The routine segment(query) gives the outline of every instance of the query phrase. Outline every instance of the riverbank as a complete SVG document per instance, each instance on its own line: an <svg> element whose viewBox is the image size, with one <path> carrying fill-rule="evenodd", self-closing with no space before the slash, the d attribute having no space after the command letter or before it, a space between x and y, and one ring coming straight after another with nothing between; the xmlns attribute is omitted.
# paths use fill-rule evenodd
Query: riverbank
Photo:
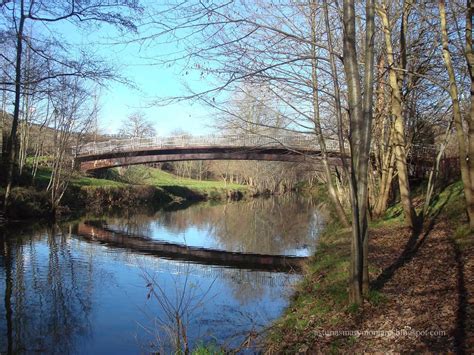
<svg viewBox="0 0 474 355"><path fill-rule="evenodd" d="M380 351L411 352L472 352L474 348L474 243L472 234L468 236L461 183L457 182L445 189L438 198L422 233L413 236L403 227L399 205L391 208L384 219L372 223L370 229L369 263L371 283L371 290L362 310L348 303L347 285L350 250L350 231L341 229L334 225L330 226L321 237L316 255L306 265L303 279L296 288L294 296L285 314L270 330L267 346L268 353L319 352L351 353Z"/></svg>
<svg viewBox="0 0 474 355"><path fill-rule="evenodd" d="M220 181L203 181L181 178L169 173L156 169L141 167L134 172L134 176L121 177L115 172L107 174L105 178L91 177L79 174L73 177L62 199L59 214L64 216L84 212L97 212L115 209L145 206L160 206L210 200L220 201L244 199L258 194L246 186L235 184L226 184ZM5 218L9 220L16 220L40 218L51 218L50 209L49 194L46 190L51 172L47 169L42 169L38 173L33 184L12 188L11 200Z"/></svg>

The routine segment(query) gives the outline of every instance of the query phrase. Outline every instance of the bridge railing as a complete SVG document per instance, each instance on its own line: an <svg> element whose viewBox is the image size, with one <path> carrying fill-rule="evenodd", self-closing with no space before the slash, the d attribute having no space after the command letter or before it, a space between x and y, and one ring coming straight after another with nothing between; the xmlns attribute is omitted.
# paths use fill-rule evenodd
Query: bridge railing
<svg viewBox="0 0 474 355"><path fill-rule="evenodd" d="M88 143L79 147L73 147L73 155L78 156L98 155L106 153L127 152L155 149L190 148L213 147L239 147L252 149L259 148L283 148L297 150L321 150L320 145L314 135L307 134L267 136L255 135L219 135L191 136L187 135L164 137L130 138L117 138L101 142L94 142ZM431 157L436 154L437 148L433 145L427 145L421 146L415 145L411 147L409 155L413 157ZM325 144L328 152L340 152L339 141L334 139L326 139ZM346 153L350 152L349 144L345 142L344 146Z"/></svg>
<svg viewBox="0 0 474 355"><path fill-rule="evenodd" d="M75 155L80 156L94 155L107 153L135 151L150 149L183 148L214 147L244 147L251 148L274 147L284 147L289 149L302 150L306 149L319 150L320 146L313 135L282 135L273 137L257 135L222 135L192 136L184 135L182 136L160 137L138 138L112 139L108 141L100 142L93 142L74 148ZM326 146L328 151L339 151L339 143L335 140L326 140Z"/></svg>

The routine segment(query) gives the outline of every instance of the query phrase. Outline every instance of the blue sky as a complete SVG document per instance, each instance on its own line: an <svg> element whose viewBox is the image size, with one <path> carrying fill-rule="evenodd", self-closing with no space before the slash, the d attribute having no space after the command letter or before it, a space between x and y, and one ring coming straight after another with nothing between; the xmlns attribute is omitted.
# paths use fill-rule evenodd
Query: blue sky
<svg viewBox="0 0 474 355"><path fill-rule="evenodd" d="M184 88L184 79L176 69L153 66L144 66L139 59L134 58L134 51L128 49L124 54L122 73L128 79L133 81L138 88L134 89L118 83L109 83L109 87L101 90L101 103L100 120L102 129L109 133L116 132L123 120L130 114L136 111L143 112L148 119L153 122L158 134L167 136L177 130L182 130L195 134L204 134L212 131L212 113L210 109L197 103L189 102L182 102L164 106L154 103L157 98L184 95L186 92Z"/></svg>
<svg viewBox="0 0 474 355"><path fill-rule="evenodd" d="M183 75L182 70L178 65L165 67L150 64L155 53L159 55L177 50L169 44L150 46L146 49L135 43L126 45L122 44L110 45L111 40L116 41L121 38L119 33L110 27L104 26L97 30L92 30L79 31L68 22L60 22L56 27L67 42L80 46L118 67L119 74L132 81L136 89L114 82L108 82L107 87L100 90L100 100L101 108L99 118L99 124L103 133L117 133L123 121L131 114L137 111L144 113L145 117L153 123L158 135L171 135L174 131L181 130L196 135L209 133L213 131L213 111L209 108L195 102L186 101L165 106L154 104L157 99L166 97L186 95L185 83L197 90L203 90L208 87L203 80L199 78L199 74L188 70L187 75Z"/></svg>

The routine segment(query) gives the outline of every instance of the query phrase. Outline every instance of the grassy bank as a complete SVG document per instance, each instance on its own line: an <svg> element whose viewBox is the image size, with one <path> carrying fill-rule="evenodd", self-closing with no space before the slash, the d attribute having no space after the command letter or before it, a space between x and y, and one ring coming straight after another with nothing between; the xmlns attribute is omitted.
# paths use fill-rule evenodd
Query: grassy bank
<svg viewBox="0 0 474 355"><path fill-rule="evenodd" d="M215 199L219 200L228 198L237 199L251 193L247 186L236 184L229 184L222 181L198 180L179 177L170 173L158 169L154 169L138 166L133 169L132 173L132 177L125 177L130 178L131 182L135 182L156 187L164 190L172 195L188 199L201 199L206 200L211 199Z"/></svg>
<svg viewBox="0 0 474 355"><path fill-rule="evenodd" d="M369 264L371 281L371 289L366 302L360 309L348 301L348 273L350 253L350 232L334 224L329 226L321 237L317 252L306 265L303 279L296 287L291 303L286 312L271 328L268 338L267 349L269 353L320 352L340 353L366 351L465 351L470 348L474 329L472 322L472 304L474 291L471 285L474 278L474 250L473 236L467 233L462 186L459 182L445 189L436 199L425 224L423 232L417 235L411 234L403 225L401 206L391 207L384 218L371 223L370 230Z"/></svg>
<svg viewBox="0 0 474 355"><path fill-rule="evenodd" d="M115 208L135 207L143 205L150 205L154 206L168 204L172 202L179 203L184 201L225 200L237 200L253 194L246 186L234 184L226 184L221 181L202 181L181 178L161 170L144 167L135 167L127 170L126 174L120 175L116 170L112 170L100 177L93 177L78 173L73 176L66 192L61 202L62 206L59 212L67 214L83 210L90 211L100 211ZM27 175L21 185L12 189L11 202L6 215L11 219L48 218L50 209L49 195L46 190L50 177L50 169L42 168L38 172L33 182Z"/></svg>

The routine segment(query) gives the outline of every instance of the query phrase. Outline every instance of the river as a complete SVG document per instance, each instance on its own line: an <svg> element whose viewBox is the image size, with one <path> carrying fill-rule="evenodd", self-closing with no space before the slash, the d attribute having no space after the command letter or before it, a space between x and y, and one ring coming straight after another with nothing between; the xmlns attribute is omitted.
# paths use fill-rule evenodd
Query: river
<svg viewBox="0 0 474 355"><path fill-rule="evenodd" d="M300 277L298 272L301 260L314 252L318 236L323 226L323 219L312 201L293 195L221 204L206 202L185 207L177 205L156 211L128 211L106 216L85 216L76 222L46 227L26 222L1 234L0 291L2 306L0 310L0 353L28 353L33 352L94 354L99 353L122 354L160 352L167 353L178 346L194 348L202 343L236 349L259 342L254 336L281 315L287 305L292 286Z"/></svg>

